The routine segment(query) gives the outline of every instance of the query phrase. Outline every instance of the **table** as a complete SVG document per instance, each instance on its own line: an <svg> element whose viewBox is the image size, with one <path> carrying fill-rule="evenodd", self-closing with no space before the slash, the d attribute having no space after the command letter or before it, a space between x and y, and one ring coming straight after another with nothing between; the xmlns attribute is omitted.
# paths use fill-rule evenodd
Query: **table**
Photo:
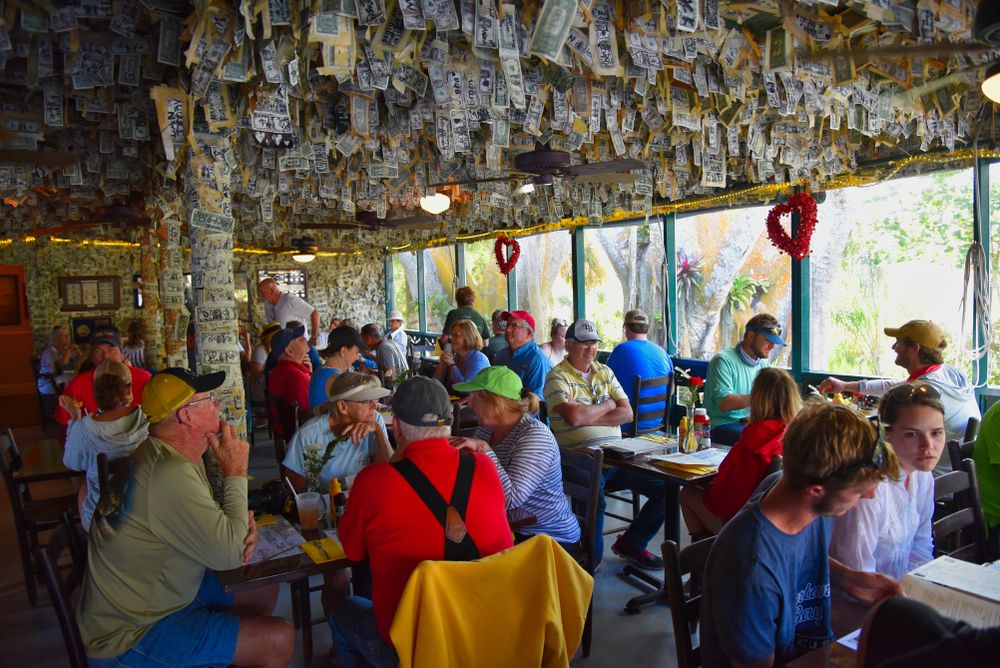
<svg viewBox="0 0 1000 668"><path fill-rule="evenodd" d="M63 449L55 438L40 438L17 446L20 454L22 464L20 469L15 473L14 478L16 482L27 484L42 482L49 480L66 479L85 475L84 472L69 469L63 465Z"/></svg>
<svg viewBox="0 0 1000 668"><path fill-rule="evenodd" d="M235 593L255 588L288 582L291 588L291 599L301 624L304 661L308 664L312 658L312 627L309 576L332 572L350 567L353 563L345 558L319 564L314 563L310 557L303 552L286 557L282 557L217 573L227 593ZM308 540L322 539L326 535L318 531L302 531L302 536Z"/></svg>
<svg viewBox="0 0 1000 668"><path fill-rule="evenodd" d="M870 605L853 599L840 591L834 590L831 595L831 625L835 638L840 638L861 627L865 617L870 609ZM857 657L854 651L834 640L823 647L812 651L788 663L788 667L801 668L822 668L826 667L851 668L856 667Z"/></svg>
<svg viewBox="0 0 1000 668"><path fill-rule="evenodd" d="M650 478L664 481L665 508L664 533L665 540L672 540L680 545L680 522L679 490L681 486L695 482L706 481L715 477L716 473L702 475L686 473L682 471L663 468L657 466L651 462L650 455L667 453L667 445L661 449L636 455L630 458L620 458L612 452L605 451L604 460L605 465L631 471ZM666 602L666 594L661 581L628 564L622 572L627 575L632 575L656 588L655 591L632 598L626 603L625 611L631 615L640 612L642 605L655 602Z"/></svg>

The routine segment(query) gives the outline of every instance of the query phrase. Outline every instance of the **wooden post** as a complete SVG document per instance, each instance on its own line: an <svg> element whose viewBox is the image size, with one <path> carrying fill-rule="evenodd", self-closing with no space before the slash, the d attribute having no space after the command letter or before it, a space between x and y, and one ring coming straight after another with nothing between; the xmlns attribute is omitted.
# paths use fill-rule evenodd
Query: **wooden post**
<svg viewBox="0 0 1000 668"><path fill-rule="evenodd" d="M142 317L146 328L145 357L147 367L157 370L163 367L163 329L158 286L158 258L155 229L151 226L144 229L140 236L140 267L142 286Z"/></svg>

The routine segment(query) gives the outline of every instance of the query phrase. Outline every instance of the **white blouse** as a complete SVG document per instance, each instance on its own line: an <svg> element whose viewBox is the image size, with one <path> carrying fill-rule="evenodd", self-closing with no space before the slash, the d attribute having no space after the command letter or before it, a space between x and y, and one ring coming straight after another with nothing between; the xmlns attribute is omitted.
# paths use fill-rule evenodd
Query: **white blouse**
<svg viewBox="0 0 1000 668"><path fill-rule="evenodd" d="M874 499L862 499L855 508L836 519L830 547L830 555L851 568L868 572L877 572L899 579L910 570L931 560L933 555L932 519L934 508L934 480L931 472L915 472L909 475L909 488L904 484L905 477L896 482L886 481L879 484Z"/></svg>

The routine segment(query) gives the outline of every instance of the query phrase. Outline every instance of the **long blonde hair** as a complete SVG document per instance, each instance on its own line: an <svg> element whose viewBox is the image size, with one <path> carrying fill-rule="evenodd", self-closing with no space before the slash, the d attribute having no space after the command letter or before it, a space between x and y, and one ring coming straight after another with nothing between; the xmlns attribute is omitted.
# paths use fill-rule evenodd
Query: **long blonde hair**
<svg viewBox="0 0 1000 668"><path fill-rule="evenodd" d="M799 389L791 375L782 369L770 367L761 370L754 381L750 393L750 422L756 422L764 420L780 420L786 423L790 422L802 408L802 401Z"/></svg>

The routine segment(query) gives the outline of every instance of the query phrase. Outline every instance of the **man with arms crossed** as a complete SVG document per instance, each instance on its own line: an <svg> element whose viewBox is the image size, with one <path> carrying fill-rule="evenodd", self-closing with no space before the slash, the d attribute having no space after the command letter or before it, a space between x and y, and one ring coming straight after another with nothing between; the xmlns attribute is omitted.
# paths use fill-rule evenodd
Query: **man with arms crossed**
<svg viewBox="0 0 1000 668"><path fill-rule="evenodd" d="M711 549L705 569L702 608L701 655L704 668L781 665L830 641L830 584L867 603L900 593L899 583L885 575L852 570L827 555L834 518L853 508L862 498L873 498L880 480L899 475L895 455L879 441L876 428L852 408L819 401L806 407L788 426L783 439L784 472L765 478L746 506L724 526Z"/></svg>
<svg viewBox="0 0 1000 668"><path fill-rule="evenodd" d="M271 667L286 666L294 651L294 630L289 621L269 616L278 595L277 586L234 595L226 594L218 577L212 572L238 568L252 557L257 541L256 527L247 505L247 465L249 445L238 437L234 427L220 420L217 401L210 392L224 382L224 371L197 377L182 368L169 368L155 375L146 386L141 407L150 420L149 436L124 463L128 469L120 506L110 509L99 504L92 521L89 543L88 567L76 616L90 666L248 666ZM222 506L213 499L202 456L210 446L224 475Z"/></svg>
<svg viewBox="0 0 1000 668"><path fill-rule="evenodd" d="M266 278L257 285L258 295L263 303L266 322L278 322L283 328L290 322L294 321L311 324L309 343L312 347L316 345L320 331L320 316L318 311L296 294L281 291L276 281L271 278Z"/></svg>

